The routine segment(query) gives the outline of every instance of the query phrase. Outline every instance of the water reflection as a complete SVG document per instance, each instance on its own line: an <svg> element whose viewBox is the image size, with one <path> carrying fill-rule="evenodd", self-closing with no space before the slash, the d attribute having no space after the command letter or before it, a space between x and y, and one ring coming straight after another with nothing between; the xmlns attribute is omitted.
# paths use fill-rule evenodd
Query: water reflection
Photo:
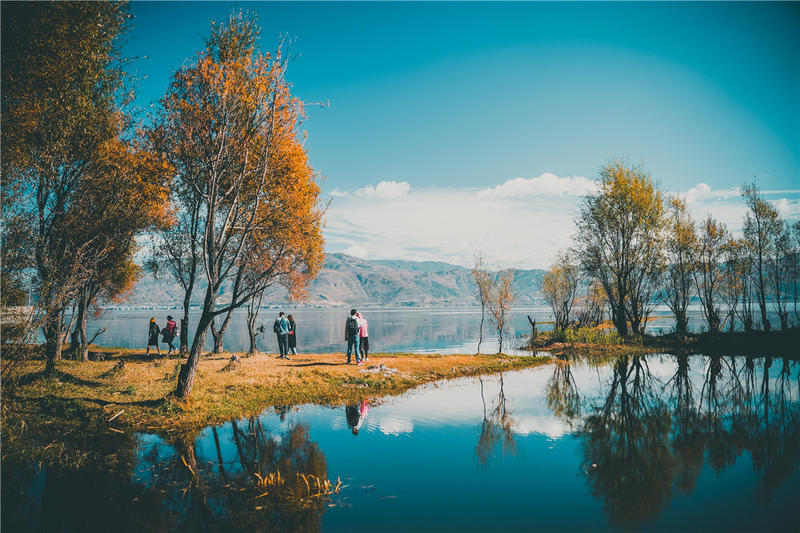
<svg viewBox="0 0 800 533"><path fill-rule="evenodd" d="M351 428L353 435L357 435L367 416L370 408L369 405L368 400L364 399L359 404L349 405L345 406L345 414L348 426Z"/></svg>
<svg viewBox="0 0 800 533"><path fill-rule="evenodd" d="M739 358L716 356L701 358L682 355L674 357L674 374L664 382L650 373L647 358L622 356L614 363L610 383L601 402L593 405L580 430L584 460L582 467L594 495L601 500L612 523L629 526L639 524L659 514L675 494L688 494L694 491L706 459L713 470L718 473L733 466L745 451L749 453L758 476L760 498L766 498L798 469L800 458L800 411L798 402L799 366L786 358L780 359L781 371L773 378L769 371L775 361L770 356L759 361L750 356L737 368ZM558 369L547 387L562 392L569 380ZM566 394L554 394L555 401L549 402L554 413L563 416ZM702 375L699 394L691 377L691 365L701 365Z"/></svg>
<svg viewBox="0 0 800 533"><path fill-rule="evenodd" d="M565 358L550 366L499 375L440 382L371 406L366 401L333 408L314 406L278 406L256 417L239 419L185 437L111 433L104 418L97 427L80 426L68 436L34 423L23 434L17 426L3 428L2 487L2 531L141 531L304 530L369 531L530 529L532 515L542 530L576 529L585 530L641 528L673 531L697 522L721 530L788 530L800 523L796 504L800 495L800 362L784 357L654 355L590 361ZM23 440L27 448L47 452L45 461L14 449ZM338 476L344 479L341 492L336 494ZM503 519L485 514L487 506ZM442 492L441 479L452 480Z"/></svg>
<svg viewBox="0 0 800 533"><path fill-rule="evenodd" d="M483 379L479 378L482 403L483 407L483 415L478 442L475 448L476 456L480 465L485 468L488 464L489 458L494 455L497 445L501 444L503 454L515 455L517 450L513 432L514 421L508 408L504 388L503 374L499 376L499 391L496 397L491 400L488 410L484 390L484 384Z"/></svg>
<svg viewBox="0 0 800 533"><path fill-rule="evenodd" d="M272 435L255 416L243 421L233 421L226 428L235 444L236 457L224 460L218 428L211 428L216 449L214 458L202 458L194 438L178 439L168 442L158 438L146 438L139 447L131 436L126 442L119 442L121 454L110 451L73 469L57 462L41 468L3 464L3 531L140 531L151 529L158 531L318 531L328 502L339 487L328 480L326 458L315 442L310 440L307 426L295 423L282 433ZM25 508L38 500L30 496L41 493L39 508ZM94 448L102 443L88 441Z"/></svg>

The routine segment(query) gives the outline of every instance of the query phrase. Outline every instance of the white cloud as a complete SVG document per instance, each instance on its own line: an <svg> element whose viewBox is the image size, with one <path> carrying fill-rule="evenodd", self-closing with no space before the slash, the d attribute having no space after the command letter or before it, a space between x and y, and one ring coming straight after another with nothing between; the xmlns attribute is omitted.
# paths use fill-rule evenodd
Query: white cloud
<svg viewBox="0 0 800 533"><path fill-rule="evenodd" d="M741 234L744 218L748 210L741 195L740 187L721 189L714 189L703 181L679 195L686 199L688 208L697 221L704 219L709 215L726 224L729 230L736 234ZM775 206L783 217L790 219L796 219L800 214L800 190L794 189L787 190L762 190L761 195ZM776 198L779 195L783 197Z"/></svg>
<svg viewBox="0 0 800 533"><path fill-rule="evenodd" d="M395 199L408 195L410 188L409 182L381 181L375 186L369 185L353 192L354 196L361 198L371 198L385 200Z"/></svg>
<svg viewBox="0 0 800 533"><path fill-rule="evenodd" d="M413 188L404 182L385 182L353 191L338 191L327 211L325 234L327 250L335 252L341 251L358 257L380 259L436 260L469 266L475 250L484 250L494 267L546 268L557 252L573 245L574 221L579 211L581 199L577 192L590 193L595 183L580 177L562 178L548 173L532 179L515 178L493 188ZM698 221L711 214L736 234L741 234L742 221L747 210L737 188L715 189L706 183L699 183L683 194L694 217ZM767 191L761 192L789 219L800 217L800 191ZM381 201L364 201L366 197ZM576 185L567 190L566 184Z"/></svg>
<svg viewBox="0 0 800 533"><path fill-rule="evenodd" d="M706 200L726 200L739 198L741 194L741 190L738 186L733 188L725 189L720 189L714 190L707 183L701 182L691 188L683 195L686 199L687 203L694 203Z"/></svg>
<svg viewBox="0 0 800 533"><path fill-rule="evenodd" d="M505 198L539 196L561 196L565 195L576 196L582 196L596 192L597 183L582 176L560 177L551 173L544 173L537 177L531 178L518 177L511 179L500 185L479 191L478 195L484 197L496 197Z"/></svg>
<svg viewBox="0 0 800 533"><path fill-rule="evenodd" d="M574 230L573 220L580 199L570 196L552 198L530 197L521 204L518 198L480 196L477 189L457 188L424 188L411 190L405 195L377 202L365 202L356 196L335 198L327 211L325 237L329 251L342 251L363 257L368 249L370 258L400 258L410 260L439 260L464 265L471 264L474 251L483 250L496 267L546 267L554 254L560 249L570 245L570 237Z"/></svg>
<svg viewBox="0 0 800 533"><path fill-rule="evenodd" d="M364 259L368 258L368 253L367 249L363 246L356 244L354 244L342 251L346 254Z"/></svg>

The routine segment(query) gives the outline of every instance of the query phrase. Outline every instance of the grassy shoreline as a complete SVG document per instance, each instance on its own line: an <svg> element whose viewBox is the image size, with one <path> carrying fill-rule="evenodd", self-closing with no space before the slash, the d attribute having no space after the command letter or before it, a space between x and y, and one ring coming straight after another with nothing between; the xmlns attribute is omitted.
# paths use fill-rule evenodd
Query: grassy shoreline
<svg viewBox="0 0 800 533"><path fill-rule="evenodd" d="M421 385L444 379L472 376L533 367L549 363L550 356L372 354L364 365L346 365L344 354L298 354L290 360L279 360L271 353L242 358L235 369L228 369L231 353L211 354L202 358L191 399L183 401L171 396L182 359L162 357L144 358L144 351L92 347L90 362L63 360L57 364L55 375L44 375L44 360L33 360L20 363L17 372L17 383L12 394L4 394L3 419L5 428L33 424L52 424L80 427L81 423L103 423L112 431L138 431L162 434L193 433L209 425L260 413L266 408L311 403L323 405L338 405L402 394ZM385 364L386 372L374 367ZM121 411L113 421L107 421Z"/></svg>
<svg viewBox="0 0 800 533"><path fill-rule="evenodd" d="M763 355L800 357L800 327L768 332L761 331L743 332L695 333L682 336L673 333L665 335L653 336L648 335L635 339L616 340L612 342L585 341L579 334L572 341L564 341L547 334L539 336L530 346L532 353L543 350L556 357L596 355L611 357L621 355L642 355L656 353L723 355Z"/></svg>

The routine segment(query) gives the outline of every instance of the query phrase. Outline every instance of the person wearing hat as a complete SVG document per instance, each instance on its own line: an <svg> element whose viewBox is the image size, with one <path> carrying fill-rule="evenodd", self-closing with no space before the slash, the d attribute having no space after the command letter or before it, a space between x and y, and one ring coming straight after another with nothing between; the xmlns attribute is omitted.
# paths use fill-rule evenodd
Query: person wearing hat
<svg viewBox="0 0 800 533"><path fill-rule="evenodd" d="M162 341L168 344L168 355L177 350L173 344L173 340L175 339L177 331L177 325L172 316L168 314L166 325L162 332Z"/></svg>
<svg viewBox="0 0 800 533"><path fill-rule="evenodd" d="M149 324L149 329L148 344L145 355L147 358L151 346L155 346L159 356L161 355L160 350L158 336L159 338L160 328L156 323L154 317L151 317Z"/></svg>

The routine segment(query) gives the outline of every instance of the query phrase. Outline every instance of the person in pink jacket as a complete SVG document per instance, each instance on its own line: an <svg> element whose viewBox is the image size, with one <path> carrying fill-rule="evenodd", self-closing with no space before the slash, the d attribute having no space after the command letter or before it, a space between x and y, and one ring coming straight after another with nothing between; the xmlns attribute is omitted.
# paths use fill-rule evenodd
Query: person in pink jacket
<svg viewBox="0 0 800 533"><path fill-rule="evenodd" d="M368 326L368 322L359 311L356 315L359 325L359 336L360 338L359 347L362 358L362 361L366 361L368 358L369 347Z"/></svg>

